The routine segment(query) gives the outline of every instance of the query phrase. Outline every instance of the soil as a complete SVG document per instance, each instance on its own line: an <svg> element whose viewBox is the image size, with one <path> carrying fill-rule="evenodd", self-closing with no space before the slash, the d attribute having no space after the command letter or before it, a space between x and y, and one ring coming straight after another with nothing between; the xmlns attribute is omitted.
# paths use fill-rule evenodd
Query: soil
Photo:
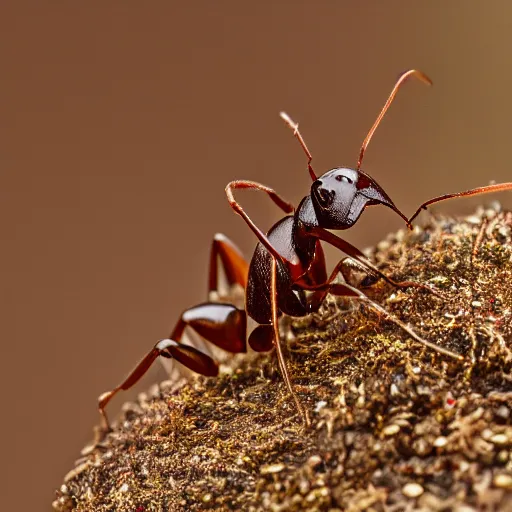
<svg viewBox="0 0 512 512"><path fill-rule="evenodd" d="M75 468L65 478L52 507L58 511L195 511L199 510L290 511L436 511L512 510L512 213L499 211L497 206L463 219L430 216L424 228L393 234L368 253L377 266L398 281L413 280L433 288L398 289L380 280L362 289L373 300L407 324L421 337L463 356L463 361L443 355L413 340L401 327L373 309L370 303L329 297L318 314L283 324L283 343L295 390L311 417L311 427L305 430L279 372L274 352L232 358L217 379L195 377L178 382L164 382L139 397L138 403L126 404L114 430L110 434L97 429L97 442L85 449ZM369 280L354 270L350 279L365 285Z"/></svg>

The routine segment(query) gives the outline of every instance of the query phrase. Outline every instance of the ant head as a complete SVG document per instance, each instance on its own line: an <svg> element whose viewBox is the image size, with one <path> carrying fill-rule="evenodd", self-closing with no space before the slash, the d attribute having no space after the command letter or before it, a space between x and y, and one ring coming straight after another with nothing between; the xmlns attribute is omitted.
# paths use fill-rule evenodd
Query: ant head
<svg viewBox="0 0 512 512"><path fill-rule="evenodd" d="M317 218L325 229L346 229L352 226L358 219L364 209L370 205L382 204L392 209L405 221L409 229L412 229L411 223L394 204L381 187L369 176L360 170L366 149L376 130L403 83L410 77L415 77L431 86L431 80L423 73L417 70L412 69L407 71L400 76L372 127L365 138L361 147L356 169L340 168L332 169L318 179L311 165L312 156L304 141L296 123L285 113L281 112L280 116L293 131L308 159L308 170L313 182L311 189L311 198ZM411 218L416 217L417 213Z"/></svg>
<svg viewBox="0 0 512 512"><path fill-rule="evenodd" d="M336 168L329 171L314 181L311 187L311 197L317 218L321 226L327 229L346 229L352 226L358 219L363 211L367 206L381 204L392 209L409 224L406 218L380 186L368 175L364 172L347 168Z"/></svg>

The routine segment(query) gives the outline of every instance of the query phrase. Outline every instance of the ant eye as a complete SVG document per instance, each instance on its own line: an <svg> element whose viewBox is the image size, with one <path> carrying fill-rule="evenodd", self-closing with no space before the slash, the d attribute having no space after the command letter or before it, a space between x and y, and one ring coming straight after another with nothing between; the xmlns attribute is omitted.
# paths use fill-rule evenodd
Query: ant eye
<svg viewBox="0 0 512 512"><path fill-rule="evenodd" d="M340 182L343 181L348 183L351 184L353 183L353 180L346 176L342 175L337 175L335 178L336 180Z"/></svg>

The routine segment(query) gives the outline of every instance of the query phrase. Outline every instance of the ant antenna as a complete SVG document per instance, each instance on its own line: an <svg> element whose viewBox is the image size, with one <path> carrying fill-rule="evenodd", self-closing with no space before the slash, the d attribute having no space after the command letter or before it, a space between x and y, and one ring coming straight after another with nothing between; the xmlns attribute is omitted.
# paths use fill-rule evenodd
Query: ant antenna
<svg viewBox="0 0 512 512"><path fill-rule="evenodd" d="M365 151L374 133L395 97L401 85L411 76L415 76L420 80L428 85L432 85L433 83L430 78L420 71L412 69L403 73L399 78L389 96L385 104L372 127L364 140L361 148L357 165L357 170L360 170L364 154Z"/></svg>
<svg viewBox="0 0 512 512"><path fill-rule="evenodd" d="M296 137L305 153L308 159L308 170L311 177L313 181L317 181L317 177L311 165L310 165L312 160L312 156L306 145L304 140L298 129L298 123L296 123L290 118L288 114L284 112L280 112L280 116L285 122L293 131L294 136Z"/></svg>

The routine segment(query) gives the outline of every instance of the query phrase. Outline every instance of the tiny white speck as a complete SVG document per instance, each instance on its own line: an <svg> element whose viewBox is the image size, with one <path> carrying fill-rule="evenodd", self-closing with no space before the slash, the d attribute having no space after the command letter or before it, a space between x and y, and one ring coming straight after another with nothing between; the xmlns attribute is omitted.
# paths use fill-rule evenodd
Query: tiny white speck
<svg viewBox="0 0 512 512"><path fill-rule="evenodd" d="M446 446L448 442L447 438L443 436L441 436L437 438L436 439L434 442L434 446L440 448Z"/></svg>
<svg viewBox="0 0 512 512"><path fill-rule="evenodd" d="M481 218L475 215L473 215L466 218L466 221L471 224L478 224L481 222Z"/></svg>
<svg viewBox="0 0 512 512"><path fill-rule="evenodd" d="M319 401L318 403L317 401L315 408L315 412L318 412L327 405L327 402L325 401Z"/></svg>

